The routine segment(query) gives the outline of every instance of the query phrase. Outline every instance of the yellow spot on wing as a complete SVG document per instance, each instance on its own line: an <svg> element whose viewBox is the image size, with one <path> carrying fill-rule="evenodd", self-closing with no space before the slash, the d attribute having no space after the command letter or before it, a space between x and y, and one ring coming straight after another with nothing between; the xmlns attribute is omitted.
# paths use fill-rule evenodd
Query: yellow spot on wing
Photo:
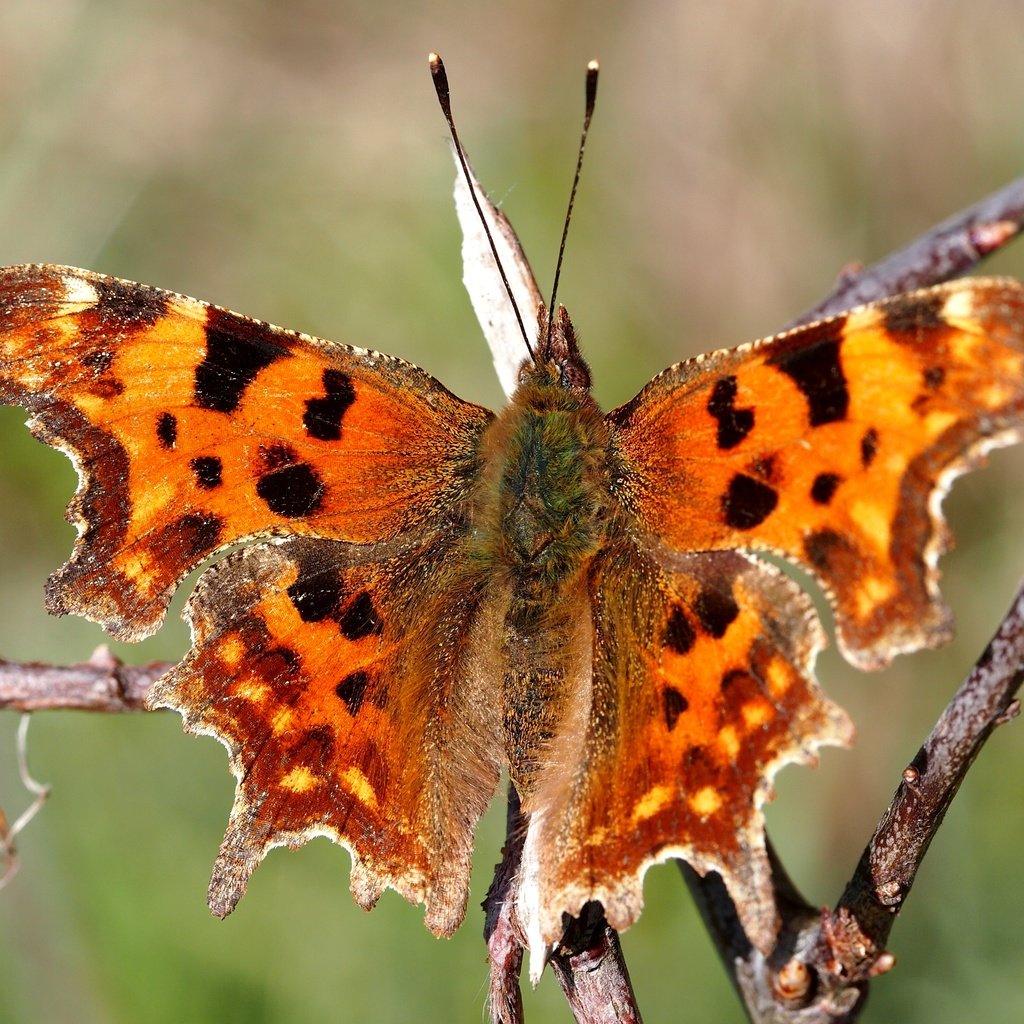
<svg viewBox="0 0 1024 1024"><path fill-rule="evenodd" d="M1015 389L1011 381L994 381L986 387L980 390L978 397L983 406L990 409L998 409L1011 400Z"/></svg>
<svg viewBox="0 0 1024 1024"><path fill-rule="evenodd" d="M159 568L155 565L152 553L144 550L126 553L122 568L123 573L134 585L141 595L152 596L158 589Z"/></svg>
<svg viewBox="0 0 1024 1024"><path fill-rule="evenodd" d="M879 551L888 552L891 536L891 527L889 519L885 511L872 501L855 501L850 508L850 517Z"/></svg>
<svg viewBox="0 0 1024 1024"><path fill-rule="evenodd" d="M895 581L889 578L874 576L866 576L861 581L856 591L857 611L860 617L865 618L879 606L891 597L895 589Z"/></svg>
<svg viewBox="0 0 1024 1024"><path fill-rule="evenodd" d="M738 754L740 747L740 743L735 729L731 726L724 726L719 732L716 742L728 759L733 760Z"/></svg>
<svg viewBox="0 0 1024 1024"><path fill-rule="evenodd" d="M948 411L935 410L927 415L925 419L926 430L929 437L938 437L948 428L956 423L958 418L956 413Z"/></svg>
<svg viewBox="0 0 1024 1024"><path fill-rule="evenodd" d="M309 769L303 766L295 766L280 781L281 787L296 793L303 793L319 784L319 780L315 777Z"/></svg>
<svg viewBox="0 0 1024 1024"><path fill-rule="evenodd" d="M772 714L772 710L767 701L755 698L748 701L743 705L741 712L745 725L751 730L758 728L768 721Z"/></svg>
<svg viewBox="0 0 1024 1024"><path fill-rule="evenodd" d="M226 667L231 668L237 667L241 661L246 649L244 643L236 636L227 638L223 641L218 652L221 660Z"/></svg>
<svg viewBox="0 0 1024 1024"><path fill-rule="evenodd" d="M379 806L375 791L364 773L353 765L340 774L341 780L350 793L357 798L360 802L374 810Z"/></svg>
<svg viewBox="0 0 1024 1024"><path fill-rule="evenodd" d="M631 817L634 824L647 820L659 812L672 799L673 791L668 785L655 785L637 803Z"/></svg>
<svg viewBox="0 0 1024 1024"><path fill-rule="evenodd" d="M290 731L293 725L294 715L292 711L286 707L281 707L273 716L271 723L271 727L275 735L280 735Z"/></svg>
<svg viewBox="0 0 1024 1024"><path fill-rule="evenodd" d="M773 658L768 664L766 673L769 689L773 697L778 698L785 694L792 684L793 678L785 662L779 658Z"/></svg>
<svg viewBox="0 0 1024 1024"><path fill-rule="evenodd" d="M266 684L258 682L254 680L241 680L236 685L234 691L234 695L238 697L261 705L267 698L270 692L270 688Z"/></svg>
<svg viewBox="0 0 1024 1024"><path fill-rule="evenodd" d="M721 798L714 788L710 786L705 786L694 794L689 801L692 809L699 815L706 817L716 813L720 807L722 802Z"/></svg>

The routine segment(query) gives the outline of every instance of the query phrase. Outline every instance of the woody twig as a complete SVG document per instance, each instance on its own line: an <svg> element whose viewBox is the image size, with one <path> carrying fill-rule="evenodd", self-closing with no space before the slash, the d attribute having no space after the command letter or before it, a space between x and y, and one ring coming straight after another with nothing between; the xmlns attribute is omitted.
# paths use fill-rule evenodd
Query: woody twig
<svg viewBox="0 0 1024 1024"><path fill-rule="evenodd" d="M27 712L50 710L78 710L111 713L145 711L145 697L153 682L172 667L170 663L155 663L139 666L126 666L104 646L99 646L86 663L63 666L0 660L0 709Z"/></svg>

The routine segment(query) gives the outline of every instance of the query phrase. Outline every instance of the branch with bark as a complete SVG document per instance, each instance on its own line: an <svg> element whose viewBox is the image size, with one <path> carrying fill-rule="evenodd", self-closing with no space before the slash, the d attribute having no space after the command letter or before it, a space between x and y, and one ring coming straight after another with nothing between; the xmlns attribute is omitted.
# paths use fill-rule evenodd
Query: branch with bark
<svg viewBox="0 0 1024 1024"><path fill-rule="evenodd" d="M994 637L908 767L834 910L819 911L804 900L770 847L776 907L783 925L775 951L766 958L750 944L719 875L699 876L683 863L679 867L752 1022L813 1024L852 1021L860 1015L870 978L888 970L894 961L884 948L894 921L904 904L927 849L971 764L994 729L1018 714L1016 693L1024 679L1024 587ZM789 326L910 289L934 284L965 273L1024 228L1024 179L1020 179L924 234L921 238L869 268L844 274L833 291ZM140 711L151 683L171 666L162 663L129 668L100 647L87 664L62 667L0 661L0 708L26 712L61 708L109 712ZM586 1024L641 1020L617 936L595 903L571 924L550 963L577 1021ZM524 827L514 792L510 794L506 845L485 903L485 931L491 963L491 1020L512 1024L524 1020L519 983L525 943L511 909ZM0 813L0 854L10 875L14 861L14 836L27 817L23 814L10 828ZM36 787L33 808L44 798ZM23 763L22 779L31 780Z"/></svg>

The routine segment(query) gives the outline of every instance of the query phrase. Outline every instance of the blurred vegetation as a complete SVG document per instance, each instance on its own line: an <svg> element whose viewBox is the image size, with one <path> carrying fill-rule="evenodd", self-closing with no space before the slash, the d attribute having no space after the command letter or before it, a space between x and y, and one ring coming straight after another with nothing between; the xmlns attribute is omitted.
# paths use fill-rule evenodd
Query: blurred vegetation
<svg viewBox="0 0 1024 1024"><path fill-rule="evenodd" d="M720 5L658 2L477 5L461 0L420 7L386 0L140 4L110 0L4 0L0 23L0 260L72 263L196 295L276 323L396 353L423 365L464 398L495 404L500 396L460 281L459 240L450 200L452 165L426 69L426 51L438 48L448 64L460 126L480 176L514 220L542 283L550 277L581 114L584 63L596 54L605 69L561 294L583 336L603 403L621 403L662 367L692 353L769 333L823 293L844 263L875 258L1024 171L1018 7L1010 3L809 4L739 0ZM233 791L220 746L184 736L174 715L105 718L63 713L38 716L31 727L30 764L54 795L21 841L22 873L0 897L0 1022L481 1020L487 974L478 912L504 832L500 806L481 827L469 921L451 942L436 942L421 926L421 913L390 893L371 916L356 910L347 892L347 855L323 841L269 856L236 914L222 924L205 911L205 886ZM819 664L824 687L852 712L860 733L853 752L826 751L820 770L784 772L769 823L789 869L814 903L834 900L901 771L1001 616L1024 565L1022 455L1000 452L991 469L959 484L947 506L961 546L944 561L944 591L957 613L959 641L942 652L909 657L879 677L857 676L830 651ZM898 969L877 983L865 1020L917 1022L1024 1019L1020 861L1024 824L1020 726L997 733L958 797L892 938ZM74 534L60 513L75 484L68 461L31 440L16 409L0 416L0 654L59 663L85 658L103 636L90 624L44 617L41 583L66 557ZM648 875L646 913L623 940L646 1019L741 1020L741 1013L673 867ZM15 716L0 716L0 803L13 817L23 804L13 751ZM186 645L178 598L165 630L137 649L116 648L129 660L179 657ZM533 1023L569 1018L549 976L525 1001ZM995 259L991 269L1024 275L1024 247Z"/></svg>

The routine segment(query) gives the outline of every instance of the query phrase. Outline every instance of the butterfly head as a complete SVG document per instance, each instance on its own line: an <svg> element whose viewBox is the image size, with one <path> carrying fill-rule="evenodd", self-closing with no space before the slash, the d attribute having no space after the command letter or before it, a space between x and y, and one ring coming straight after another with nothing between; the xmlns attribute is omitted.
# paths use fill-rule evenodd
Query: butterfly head
<svg viewBox="0 0 1024 1024"><path fill-rule="evenodd" d="M534 358L525 362L520 372L520 382L524 383L529 379L541 378L566 390L588 394L591 387L590 369L580 353L574 328L565 307L558 306L554 316L550 316L546 307L542 305L538 312L538 326L537 341L533 350Z"/></svg>

